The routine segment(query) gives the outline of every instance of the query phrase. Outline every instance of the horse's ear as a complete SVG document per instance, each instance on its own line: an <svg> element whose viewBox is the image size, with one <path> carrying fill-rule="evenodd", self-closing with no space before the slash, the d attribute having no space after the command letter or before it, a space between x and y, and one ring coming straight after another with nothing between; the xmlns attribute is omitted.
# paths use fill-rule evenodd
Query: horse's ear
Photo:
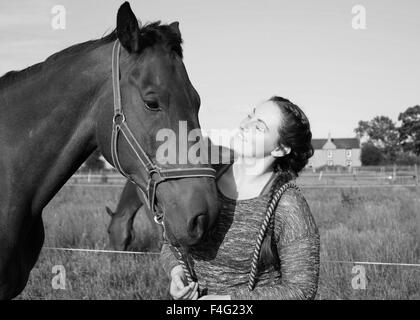
<svg viewBox="0 0 420 320"><path fill-rule="evenodd" d="M179 22L177 21L175 22L174 22L169 25L174 32L180 37L181 37L181 33L179 27Z"/></svg>
<svg viewBox="0 0 420 320"><path fill-rule="evenodd" d="M108 214L112 217L114 216L114 212L107 206L106 205L106 210Z"/></svg>
<svg viewBox="0 0 420 320"><path fill-rule="evenodd" d="M132 10L128 2L124 2L120 7L117 14L117 28L116 30L118 39L124 48L129 52L138 52L140 45L140 30L139 25L137 19Z"/></svg>

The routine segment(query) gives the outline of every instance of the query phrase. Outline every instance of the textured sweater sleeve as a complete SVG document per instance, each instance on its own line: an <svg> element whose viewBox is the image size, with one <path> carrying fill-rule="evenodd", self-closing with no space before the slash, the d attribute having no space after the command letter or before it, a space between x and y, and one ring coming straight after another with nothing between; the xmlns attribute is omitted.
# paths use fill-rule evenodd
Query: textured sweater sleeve
<svg viewBox="0 0 420 320"><path fill-rule="evenodd" d="M277 246L278 255L280 259L280 267L281 277L271 285L258 286L258 280L253 291L246 289L237 289L230 293L232 299L273 299L277 300L296 299L314 299L317 290L319 271L319 256L320 244L319 233L307 203L301 194L292 189L288 189L283 195L276 209L275 216L275 221L274 236Z"/></svg>
<svg viewBox="0 0 420 320"><path fill-rule="evenodd" d="M165 239L162 246L161 250L160 257L161 264L165 272L170 279L170 274L172 269L179 264L178 260L176 258L173 254L166 239Z"/></svg>

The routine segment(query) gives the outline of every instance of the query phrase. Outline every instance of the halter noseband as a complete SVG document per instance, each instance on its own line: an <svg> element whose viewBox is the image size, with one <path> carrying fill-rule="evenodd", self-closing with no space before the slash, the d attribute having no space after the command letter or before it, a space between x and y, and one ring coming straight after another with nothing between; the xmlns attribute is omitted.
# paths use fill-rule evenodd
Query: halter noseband
<svg viewBox="0 0 420 320"><path fill-rule="evenodd" d="M118 139L120 131L123 136L138 159L147 172L147 178L146 187L138 185L148 203L148 207L154 215L154 219L158 224L163 224L163 213L158 213L155 207L156 193L156 189L158 184L165 181L174 179L187 178L206 177L215 178L216 171L212 168L185 168L163 169L152 162L129 128L122 108L119 75L120 42L116 40L113 47L112 58L112 76L114 103L114 112L112 128L111 147L111 154L114 167L124 176L131 181L134 182L132 178L124 171L119 160L118 153Z"/></svg>

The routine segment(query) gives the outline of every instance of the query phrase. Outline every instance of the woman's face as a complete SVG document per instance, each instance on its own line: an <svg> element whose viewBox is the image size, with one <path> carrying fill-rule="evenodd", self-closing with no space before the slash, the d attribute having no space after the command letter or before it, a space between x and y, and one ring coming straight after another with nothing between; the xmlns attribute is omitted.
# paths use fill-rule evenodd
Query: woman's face
<svg viewBox="0 0 420 320"><path fill-rule="evenodd" d="M247 158L253 157L258 158L263 158L271 154L273 150L277 149L279 138L279 129L282 124L283 116L279 106L270 101L266 101L255 108L241 121L237 133L231 138L231 146L237 155Z"/></svg>

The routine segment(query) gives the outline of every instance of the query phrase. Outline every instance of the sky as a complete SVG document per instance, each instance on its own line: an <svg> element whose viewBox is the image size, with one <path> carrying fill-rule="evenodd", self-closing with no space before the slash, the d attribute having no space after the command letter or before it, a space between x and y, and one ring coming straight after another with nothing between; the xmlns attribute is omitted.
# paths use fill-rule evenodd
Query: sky
<svg viewBox="0 0 420 320"><path fill-rule="evenodd" d="M272 0L236 1L216 0L138 0L129 2L138 19L144 23L159 20L165 23L179 21L184 43L184 62L191 80L201 97L200 122L205 130L234 128L252 108L273 95L285 97L301 107L309 118L314 138L326 138L330 132L333 138L354 137L354 130L359 120L369 120L378 115L385 115L396 121L399 113L410 107L420 103L420 0L359 0L355 1L341 0L296 0L292 1ZM11 70L18 70L44 60L50 55L71 45L100 37L114 28L118 8L123 1L75 0L24 0L12 1L0 0L0 75ZM353 29L352 24L357 13L351 13L354 5L362 5L366 12L366 29ZM65 29L53 29L52 24L55 15L52 11L59 4L65 8Z"/></svg>

